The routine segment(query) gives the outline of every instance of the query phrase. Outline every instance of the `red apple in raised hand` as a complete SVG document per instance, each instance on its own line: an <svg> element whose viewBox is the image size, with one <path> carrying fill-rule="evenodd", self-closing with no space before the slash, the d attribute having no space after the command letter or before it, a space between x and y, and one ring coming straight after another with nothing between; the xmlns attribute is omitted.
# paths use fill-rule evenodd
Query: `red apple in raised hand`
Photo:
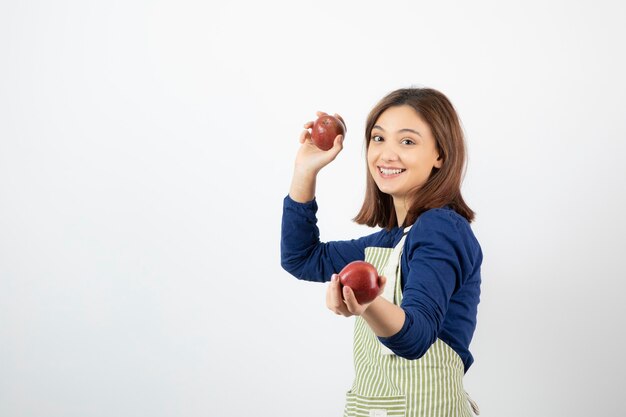
<svg viewBox="0 0 626 417"><path fill-rule="evenodd" d="M379 283L379 276L375 267L370 263L363 261L353 261L344 267L338 275L342 286L347 286L352 289L359 304L364 304L372 301L377 297L380 290Z"/></svg>
<svg viewBox="0 0 626 417"><path fill-rule="evenodd" d="M345 125L341 119L337 117L325 114L319 117L314 123L311 133L311 138L314 144L320 149L326 151L332 148L335 139L337 135L345 135L346 129Z"/></svg>

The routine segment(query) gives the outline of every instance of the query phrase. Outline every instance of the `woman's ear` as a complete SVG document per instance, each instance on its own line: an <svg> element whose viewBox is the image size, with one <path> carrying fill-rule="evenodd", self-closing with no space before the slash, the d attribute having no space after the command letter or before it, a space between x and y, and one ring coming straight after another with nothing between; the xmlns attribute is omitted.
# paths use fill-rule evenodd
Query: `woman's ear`
<svg viewBox="0 0 626 417"><path fill-rule="evenodd" d="M434 168L440 169L442 167L443 163L443 158L440 154L434 164Z"/></svg>

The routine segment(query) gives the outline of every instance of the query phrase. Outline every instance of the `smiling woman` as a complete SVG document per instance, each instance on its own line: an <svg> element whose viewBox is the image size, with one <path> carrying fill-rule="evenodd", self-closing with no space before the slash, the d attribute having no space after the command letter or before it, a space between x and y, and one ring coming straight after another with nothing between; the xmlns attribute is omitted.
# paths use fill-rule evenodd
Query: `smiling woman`
<svg viewBox="0 0 626 417"><path fill-rule="evenodd" d="M362 209L354 221L371 226L381 226L382 230L355 240L321 242L317 226L315 192L317 173L341 152L343 135L336 135L332 149L324 151L315 146L311 139L312 122L305 123L301 136L290 193L284 200L281 245L282 266L297 278L322 282L330 281L326 293L327 307L338 315L355 316L354 351L355 381L347 394L344 416L370 415L425 416L441 415L468 416L471 408L478 411L463 389L462 378L474 360L468 348L475 329L480 292L482 251L470 227L474 214L462 199L460 188L465 158L464 140L456 112L444 94L432 89L402 89L390 93L377 104L368 116L365 135L367 154L367 189ZM373 300L359 301L353 290L337 275L348 263L365 260L378 270L378 294Z"/></svg>
<svg viewBox="0 0 626 417"><path fill-rule="evenodd" d="M371 138L368 142L367 160L370 174L379 190L393 198L398 223L403 224L408 209L407 205L409 196L425 184L433 171L441 168L442 160L439 154L437 144L430 131L429 127L410 106L405 105L390 107L379 116L377 123L372 129Z"/></svg>
<svg viewBox="0 0 626 417"><path fill-rule="evenodd" d="M400 89L391 93L384 98L371 110L366 123L365 141L368 152L368 174L365 201L359 213L354 220L361 224L391 228L397 224L404 225L412 224L420 214L429 209L448 205L470 222L474 219L474 213L463 200L460 189L466 160L464 138L459 119L453 106L443 94L433 89ZM387 164L381 157L396 158L413 165L412 175L416 175L415 182L405 181L404 186L415 187L410 194L412 200L407 200L408 190L399 199L381 189L383 174L373 167L378 162L382 168L395 167L389 160ZM380 156L378 161L373 161L377 156L380 142L384 142L386 137L388 141L393 140L396 147L385 146L386 153ZM397 212L400 208L406 216L398 222ZM401 149L406 149L400 154L393 154L394 149L399 153Z"/></svg>

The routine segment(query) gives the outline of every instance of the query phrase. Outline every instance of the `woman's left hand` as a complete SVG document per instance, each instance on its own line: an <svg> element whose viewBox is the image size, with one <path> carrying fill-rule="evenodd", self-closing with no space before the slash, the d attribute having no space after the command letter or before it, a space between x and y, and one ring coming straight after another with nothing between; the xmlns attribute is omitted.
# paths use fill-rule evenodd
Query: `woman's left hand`
<svg viewBox="0 0 626 417"><path fill-rule="evenodd" d="M328 308L337 314L347 317L355 315L362 315L365 311L376 299L368 303L359 304L351 288L346 286L342 286L339 280L339 276L337 274L333 274L326 293L326 303ZM382 294L386 282L386 278L381 276L379 279L379 285L380 289L378 295Z"/></svg>

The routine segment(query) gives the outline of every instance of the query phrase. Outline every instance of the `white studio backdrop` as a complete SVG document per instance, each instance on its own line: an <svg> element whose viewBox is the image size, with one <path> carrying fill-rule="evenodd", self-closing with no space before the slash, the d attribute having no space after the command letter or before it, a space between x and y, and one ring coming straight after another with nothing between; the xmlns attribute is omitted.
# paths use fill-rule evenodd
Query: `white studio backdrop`
<svg viewBox="0 0 626 417"><path fill-rule="evenodd" d="M622 409L625 340L624 271L626 126L624 122L626 6L618 1L339 2L65 1L5 1L0 2L0 417L139 416L336 416L342 413L344 394L352 382L352 320L335 316L324 307L325 285L300 282L282 270L279 261L280 218L302 126L319 110L342 113L349 127L343 153L318 178L319 223L323 240L355 238L371 231L350 221L360 206L364 189L363 128L367 112L386 92L405 86L429 86L445 92L458 109L467 137L470 158L463 193L478 217L473 226L485 253L478 327L471 348L476 360L464 382L486 417L619 415Z"/></svg>

